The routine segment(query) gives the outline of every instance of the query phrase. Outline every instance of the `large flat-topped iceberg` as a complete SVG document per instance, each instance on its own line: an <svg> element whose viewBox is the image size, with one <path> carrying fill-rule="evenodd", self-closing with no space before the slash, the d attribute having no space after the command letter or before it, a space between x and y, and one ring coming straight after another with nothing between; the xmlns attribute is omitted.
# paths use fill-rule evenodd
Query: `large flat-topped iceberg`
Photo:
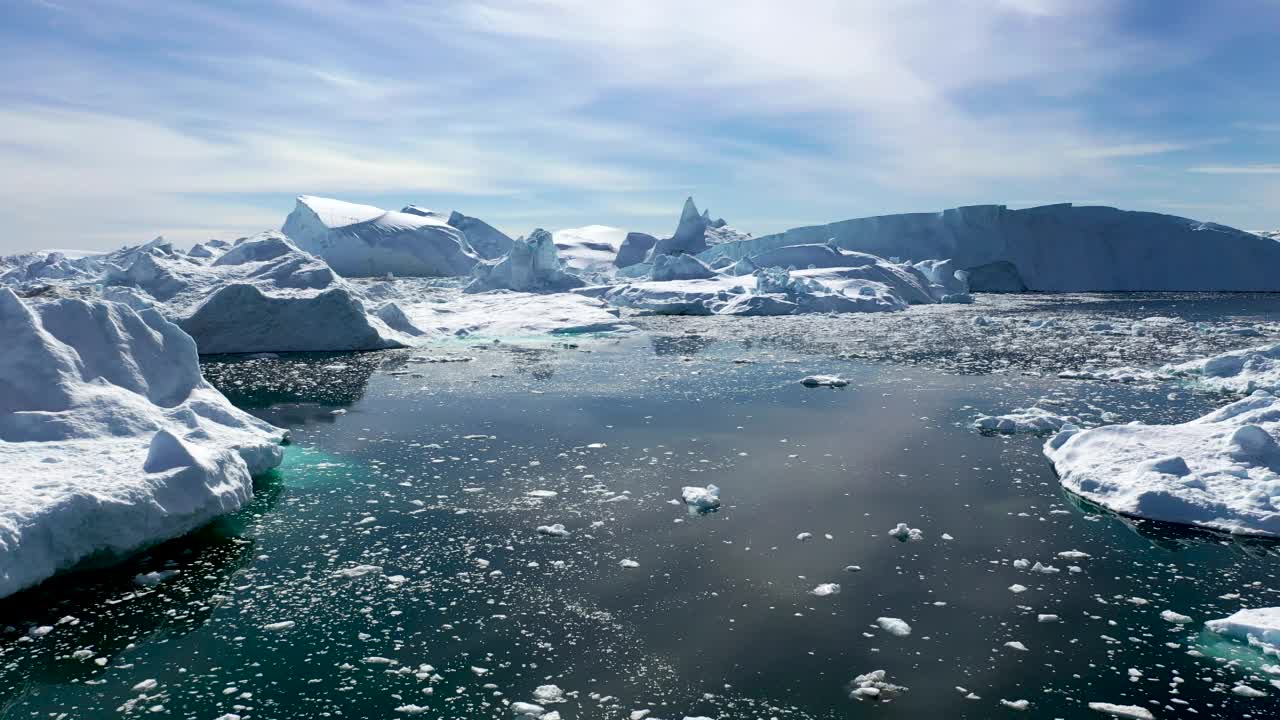
<svg viewBox="0 0 1280 720"><path fill-rule="evenodd" d="M27 304L7 288L0 288L0 333L7 346L0 358L0 597L26 588L97 553L123 554L188 532L222 514L238 509L253 496L252 477L279 464L283 432L238 409L201 377L195 343L155 310L136 311L120 303L66 299Z"/></svg>
<svg viewBox="0 0 1280 720"><path fill-rule="evenodd" d="M367 277L391 274L403 276L456 276L468 274L479 259L468 243L464 233L436 215L423 212L398 212L326 198L299 196L295 208L285 220L282 231L303 249L322 258L339 274L349 277Z"/></svg>
<svg viewBox="0 0 1280 720"><path fill-rule="evenodd" d="M967 271L969 284L974 291L1280 291L1280 243L1233 228L1164 214L1062 204L1016 210L1000 205L967 206L935 213L916 213L860 218L820 225L794 228L785 232L711 246L699 255L711 264L720 257L741 260L789 246L833 242L838 248L905 260L952 259L957 269Z"/></svg>
<svg viewBox="0 0 1280 720"><path fill-rule="evenodd" d="M1066 488L1095 503L1125 515L1203 527L1233 533L1280 536L1280 446L1275 438L1280 432L1280 398L1260 390L1250 396L1190 422L1174 425L1114 425L1085 430L1065 430L1046 442L1044 450Z"/></svg>

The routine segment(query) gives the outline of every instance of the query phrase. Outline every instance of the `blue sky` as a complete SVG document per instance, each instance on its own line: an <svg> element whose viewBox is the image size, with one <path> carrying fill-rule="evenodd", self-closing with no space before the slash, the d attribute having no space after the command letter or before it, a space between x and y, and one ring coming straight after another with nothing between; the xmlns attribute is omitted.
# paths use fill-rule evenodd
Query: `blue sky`
<svg viewBox="0 0 1280 720"><path fill-rule="evenodd" d="M743 230L758 233L842 218L985 203L1021 206L1067 201L1173 213L1253 229L1280 228L1280 0L1122 2L1118 0L804 0L770 1L584 0L188 2L7 0L0 26L0 253L47 247L109 248L162 235L181 243L278 227L298 194L327 195L394 208L410 202L477 215L511 233L598 223L669 234L686 194Z"/></svg>

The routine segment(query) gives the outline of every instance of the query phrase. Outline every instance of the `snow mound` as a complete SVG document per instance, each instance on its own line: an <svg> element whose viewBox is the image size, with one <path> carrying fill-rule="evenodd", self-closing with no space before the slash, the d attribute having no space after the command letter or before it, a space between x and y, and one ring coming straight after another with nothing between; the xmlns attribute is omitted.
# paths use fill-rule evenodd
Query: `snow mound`
<svg viewBox="0 0 1280 720"><path fill-rule="evenodd" d="M310 196L299 196L295 208L285 220L282 231L302 249L324 259L336 272L348 277L382 276L389 273L399 276L458 276L468 274L479 260L462 232L434 214L387 211L375 207Z"/></svg>
<svg viewBox="0 0 1280 720"><path fill-rule="evenodd" d="M1259 389L1271 392L1280 391L1280 344L1265 346L1229 352L1207 358L1179 364L1165 366L1161 371L1166 374L1193 379L1198 384L1208 389L1241 394L1247 394Z"/></svg>
<svg viewBox="0 0 1280 720"><path fill-rule="evenodd" d="M699 255L706 263L723 256L738 260L786 246L833 242L841 249L916 260L950 258L956 270L965 271L972 291L989 292L1047 291L1054 292L1113 291L1280 291L1280 244L1257 235L1219 225L1162 214L1066 204L1016 210L1000 205L968 206L935 213L900 214L846 220L824 225L795 228L780 233L711 246Z"/></svg>
<svg viewBox="0 0 1280 720"><path fill-rule="evenodd" d="M1280 399L1261 390L1254 394L1190 422L1176 425L1113 425L1083 431L1065 430L1046 442L1044 449L1065 487L1088 500L1125 515L1192 525L1239 534L1280 535L1280 448L1275 439L1280 430Z"/></svg>
<svg viewBox="0 0 1280 720"><path fill-rule="evenodd" d="M618 228L602 225L592 225L583 227L558 230L553 233L554 244L564 265L572 271L590 273L607 273L613 269L615 260L628 235L626 231Z"/></svg>
<svg viewBox="0 0 1280 720"><path fill-rule="evenodd" d="M1272 654L1280 655L1280 607L1243 609L1226 618L1211 620L1205 623L1206 629L1227 637L1258 646Z"/></svg>
<svg viewBox="0 0 1280 720"><path fill-rule="evenodd" d="M561 292L585 285L581 278L564 270L552 234L542 229L536 229L526 238L516 240L507 254L498 260L479 263L474 268L473 279L465 288L466 293L476 293L494 290L511 290L523 292Z"/></svg>
<svg viewBox="0 0 1280 720"><path fill-rule="evenodd" d="M1029 408L1020 408L1003 415L978 417L974 422L974 428L986 432L996 432L1009 434L1058 432L1068 426L1082 426L1080 419L1074 416L1064 416L1043 408L1034 406Z"/></svg>
<svg viewBox="0 0 1280 720"><path fill-rule="evenodd" d="M155 310L136 311L119 303L66 299L26 304L8 289L0 288L0 333L9 345L0 360L0 551L0 597L28 587L95 554L122 555L190 531L224 513L238 509L252 497L252 477L280 464L282 431L238 410L200 376L195 342Z"/></svg>
<svg viewBox="0 0 1280 720"><path fill-rule="evenodd" d="M448 217L447 224L463 233L469 245L482 259L496 259L510 251L513 241L510 237L480 219L464 215L454 210ZM408 212L409 207L403 211Z"/></svg>

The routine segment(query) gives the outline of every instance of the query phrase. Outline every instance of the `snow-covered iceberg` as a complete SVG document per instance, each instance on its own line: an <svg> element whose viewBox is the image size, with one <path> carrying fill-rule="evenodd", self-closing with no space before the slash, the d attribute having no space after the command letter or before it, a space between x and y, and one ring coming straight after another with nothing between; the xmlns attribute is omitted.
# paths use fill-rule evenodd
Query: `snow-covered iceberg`
<svg viewBox="0 0 1280 720"><path fill-rule="evenodd" d="M282 231L302 249L322 258L338 273L347 277L366 277L393 274L399 276L459 276L468 274L480 259L470 246L464 233L433 213L387 211L377 207L312 196L299 196L295 208L285 220Z"/></svg>
<svg viewBox="0 0 1280 720"><path fill-rule="evenodd" d="M617 268L626 268L644 262L649 252L658 241L656 237L645 233L637 232L631 232L626 234L615 256L614 263Z"/></svg>
<svg viewBox="0 0 1280 720"><path fill-rule="evenodd" d="M705 264L691 255L659 255L654 260L650 273L651 279L655 281L686 280L696 280L715 278L717 273Z"/></svg>
<svg viewBox="0 0 1280 720"><path fill-rule="evenodd" d="M590 273L607 273L613 269L614 262L628 234L625 230L603 225L591 225L583 227L558 230L553 233L553 239L560 258L568 269L575 272Z"/></svg>
<svg viewBox="0 0 1280 720"><path fill-rule="evenodd" d="M510 237L480 219L464 215L454 210L448 217L447 224L463 233L469 245L482 259L496 259L506 254L511 248L513 241Z"/></svg>
<svg viewBox="0 0 1280 720"><path fill-rule="evenodd" d="M1063 204L1016 210L1000 205L968 206L935 213L915 213L862 218L791 229L785 232L710 246L699 257L715 267L716 258L745 259L787 246L833 242L842 249L919 261L932 258L953 259L955 269L966 271L968 286L975 291L1280 291L1280 244L1260 236L1224 226L1167 215L1110 208Z"/></svg>
<svg viewBox="0 0 1280 720"><path fill-rule="evenodd" d="M656 257L663 255L700 254L713 245L749 239L750 235L730 228L723 219L713 220L706 210L700 213L692 197L688 197L685 202L675 231L671 237L656 240L648 250L645 261L652 263ZM645 238L637 238L637 248ZM630 260L630 249L626 261Z"/></svg>
<svg viewBox="0 0 1280 720"><path fill-rule="evenodd" d="M215 247L207 257L196 258L171 251L161 252L153 248L123 258L113 257L101 281L107 286L107 297L124 300L137 307L153 304L194 338L202 354L253 352L365 350L403 346L403 331L392 330L376 313L368 313L357 292L324 262L298 249L281 233L269 232L243 239L225 249ZM130 297L110 293L111 288L127 288L137 291ZM127 260L124 268L114 263Z"/></svg>
<svg viewBox="0 0 1280 720"><path fill-rule="evenodd" d="M1242 609L1225 618L1210 620L1205 623L1206 629L1224 636L1256 646L1273 655L1280 655L1280 607Z"/></svg>
<svg viewBox="0 0 1280 720"><path fill-rule="evenodd" d="M552 234L542 229L536 229L526 238L517 239L508 253L500 259L477 264L473 271L473 279L464 289L468 294L500 289L527 292L561 292L582 286L586 283L576 275L566 272L562 264Z"/></svg>
<svg viewBox="0 0 1280 720"><path fill-rule="evenodd" d="M1063 486L1090 501L1121 514L1236 533L1280 536L1280 446L1275 439L1280 430L1280 399L1262 390L1190 422L1174 425L1114 425L1085 430L1065 430L1046 442L1043 451L1052 463Z"/></svg>
<svg viewBox="0 0 1280 720"><path fill-rule="evenodd" d="M0 596L12 594L94 555L120 555L188 532L222 514L238 509L253 496L252 477L280 464L282 431L239 410L201 377L195 342L153 308L138 312L120 303L71 299L25 302L8 288L0 288L0 331L7 348L0 356Z"/></svg>

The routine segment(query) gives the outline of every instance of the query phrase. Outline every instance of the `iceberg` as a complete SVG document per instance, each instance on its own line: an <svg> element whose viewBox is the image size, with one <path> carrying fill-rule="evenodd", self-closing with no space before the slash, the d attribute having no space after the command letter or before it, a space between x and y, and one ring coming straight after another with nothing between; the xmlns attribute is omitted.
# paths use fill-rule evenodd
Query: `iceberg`
<svg viewBox="0 0 1280 720"><path fill-rule="evenodd" d="M713 278L718 274L704 263L690 255L659 255L654 260L651 271L651 278L655 281L686 280L696 280Z"/></svg>
<svg viewBox="0 0 1280 720"><path fill-rule="evenodd" d="M1280 607L1242 609L1228 617L1206 621L1205 626L1209 631L1256 646L1274 655L1280 655Z"/></svg>
<svg viewBox="0 0 1280 720"><path fill-rule="evenodd" d="M566 268L575 272L586 273L608 273L613 269L615 260L629 233L621 229L603 225L590 225L583 227L558 230L553 233L554 244Z"/></svg>
<svg viewBox="0 0 1280 720"><path fill-rule="evenodd" d="M496 259L510 251L513 241L510 237L478 218L470 217L455 211L448 216L447 224L463 233L469 246L483 259ZM402 211L408 213L413 206L409 206Z"/></svg>
<svg viewBox="0 0 1280 720"><path fill-rule="evenodd" d="M1044 453L1052 463L1064 487L1087 500L1124 515L1195 526L1237 534L1280 536L1280 447L1275 438L1280 431L1280 399L1264 391L1259 391L1193 421L1174 425L1112 425L1086 430L1065 429L1045 443Z"/></svg>
<svg viewBox="0 0 1280 720"><path fill-rule="evenodd" d="M1157 213L1118 210L1114 208L1060 204L1017 210L1001 205L966 206L936 213L915 213L852 219L709 246L699 256L710 264L722 256L738 261L787 246L833 242L841 249L920 261L932 258L952 259L955 269L965 271L970 289L980 292L1048 291L1053 292L1118 291L1280 291L1280 244L1261 236L1225 226Z"/></svg>
<svg viewBox="0 0 1280 720"><path fill-rule="evenodd" d="M1060 431L1069 426L1081 426L1082 423L1078 417L1062 415L1044 408L1034 406L1027 408L1020 408L1006 414L993 416L979 416L973 423L975 428L984 432L993 432L1005 434L1018 434L1023 433L1034 434Z"/></svg>
<svg viewBox="0 0 1280 720"><path fill-rule="evenodd" d="M322 261L298 249L280 232L268 232L239 240L224 251L210 252L209 258L193 258L179 253L137 252L123 258L112 258L101 281L108 287L103 295L124 299L136 308L154 302L157 308L194 338L201 354L260 352L361 350L404 346L404 328L394 330L376 314L368 313L357 292ZM126 298L110 292L113 288L142 291ZM114 263L128 260L126 268Z"/></svg>
<svg viewBox="0 0 1280 720"><path fill-rule="evenodd" d="M526 238L517 239L508 253L500 259L477 264L474 269L473 279L465 288L466 293L475 293L501 289L525 292L561 292L586 285L582 278L564 271L552 234L542 229L536 229Z"/></svg>
<svg viewBox="0 0 1280 720"><path fill-rule="evenodd" d="M649 252L658 241L656 237L645 233L637 232L628 232L615 255L614 263L617 268L624 268L644 262Z"/></svg>
<svg viewBox="0 0 1280 720"><path fill-rule="evenodd" d="M285 220L282 231L302 249L325 260L333 270L346 277L384 276L389 273L399 276L459 276L468 274L480 259L468 243L464 233L429 211L406 212L386 211L376 207L304 195L297 198L296 207Z"/></svg>
<svg viewBox="0 0 1280 720"><path fill-rule="evenodd" d="M275 467L283 459L282 431L239 410L202 378L193 339L152 308L138 312L121 303L64 299L23 301L9 288L0 288L0 333L8 345L0 365L0 597L15 593L93 556L119 556L186 533L225 513L237 510L253 496L252 477Z"/></svg>

